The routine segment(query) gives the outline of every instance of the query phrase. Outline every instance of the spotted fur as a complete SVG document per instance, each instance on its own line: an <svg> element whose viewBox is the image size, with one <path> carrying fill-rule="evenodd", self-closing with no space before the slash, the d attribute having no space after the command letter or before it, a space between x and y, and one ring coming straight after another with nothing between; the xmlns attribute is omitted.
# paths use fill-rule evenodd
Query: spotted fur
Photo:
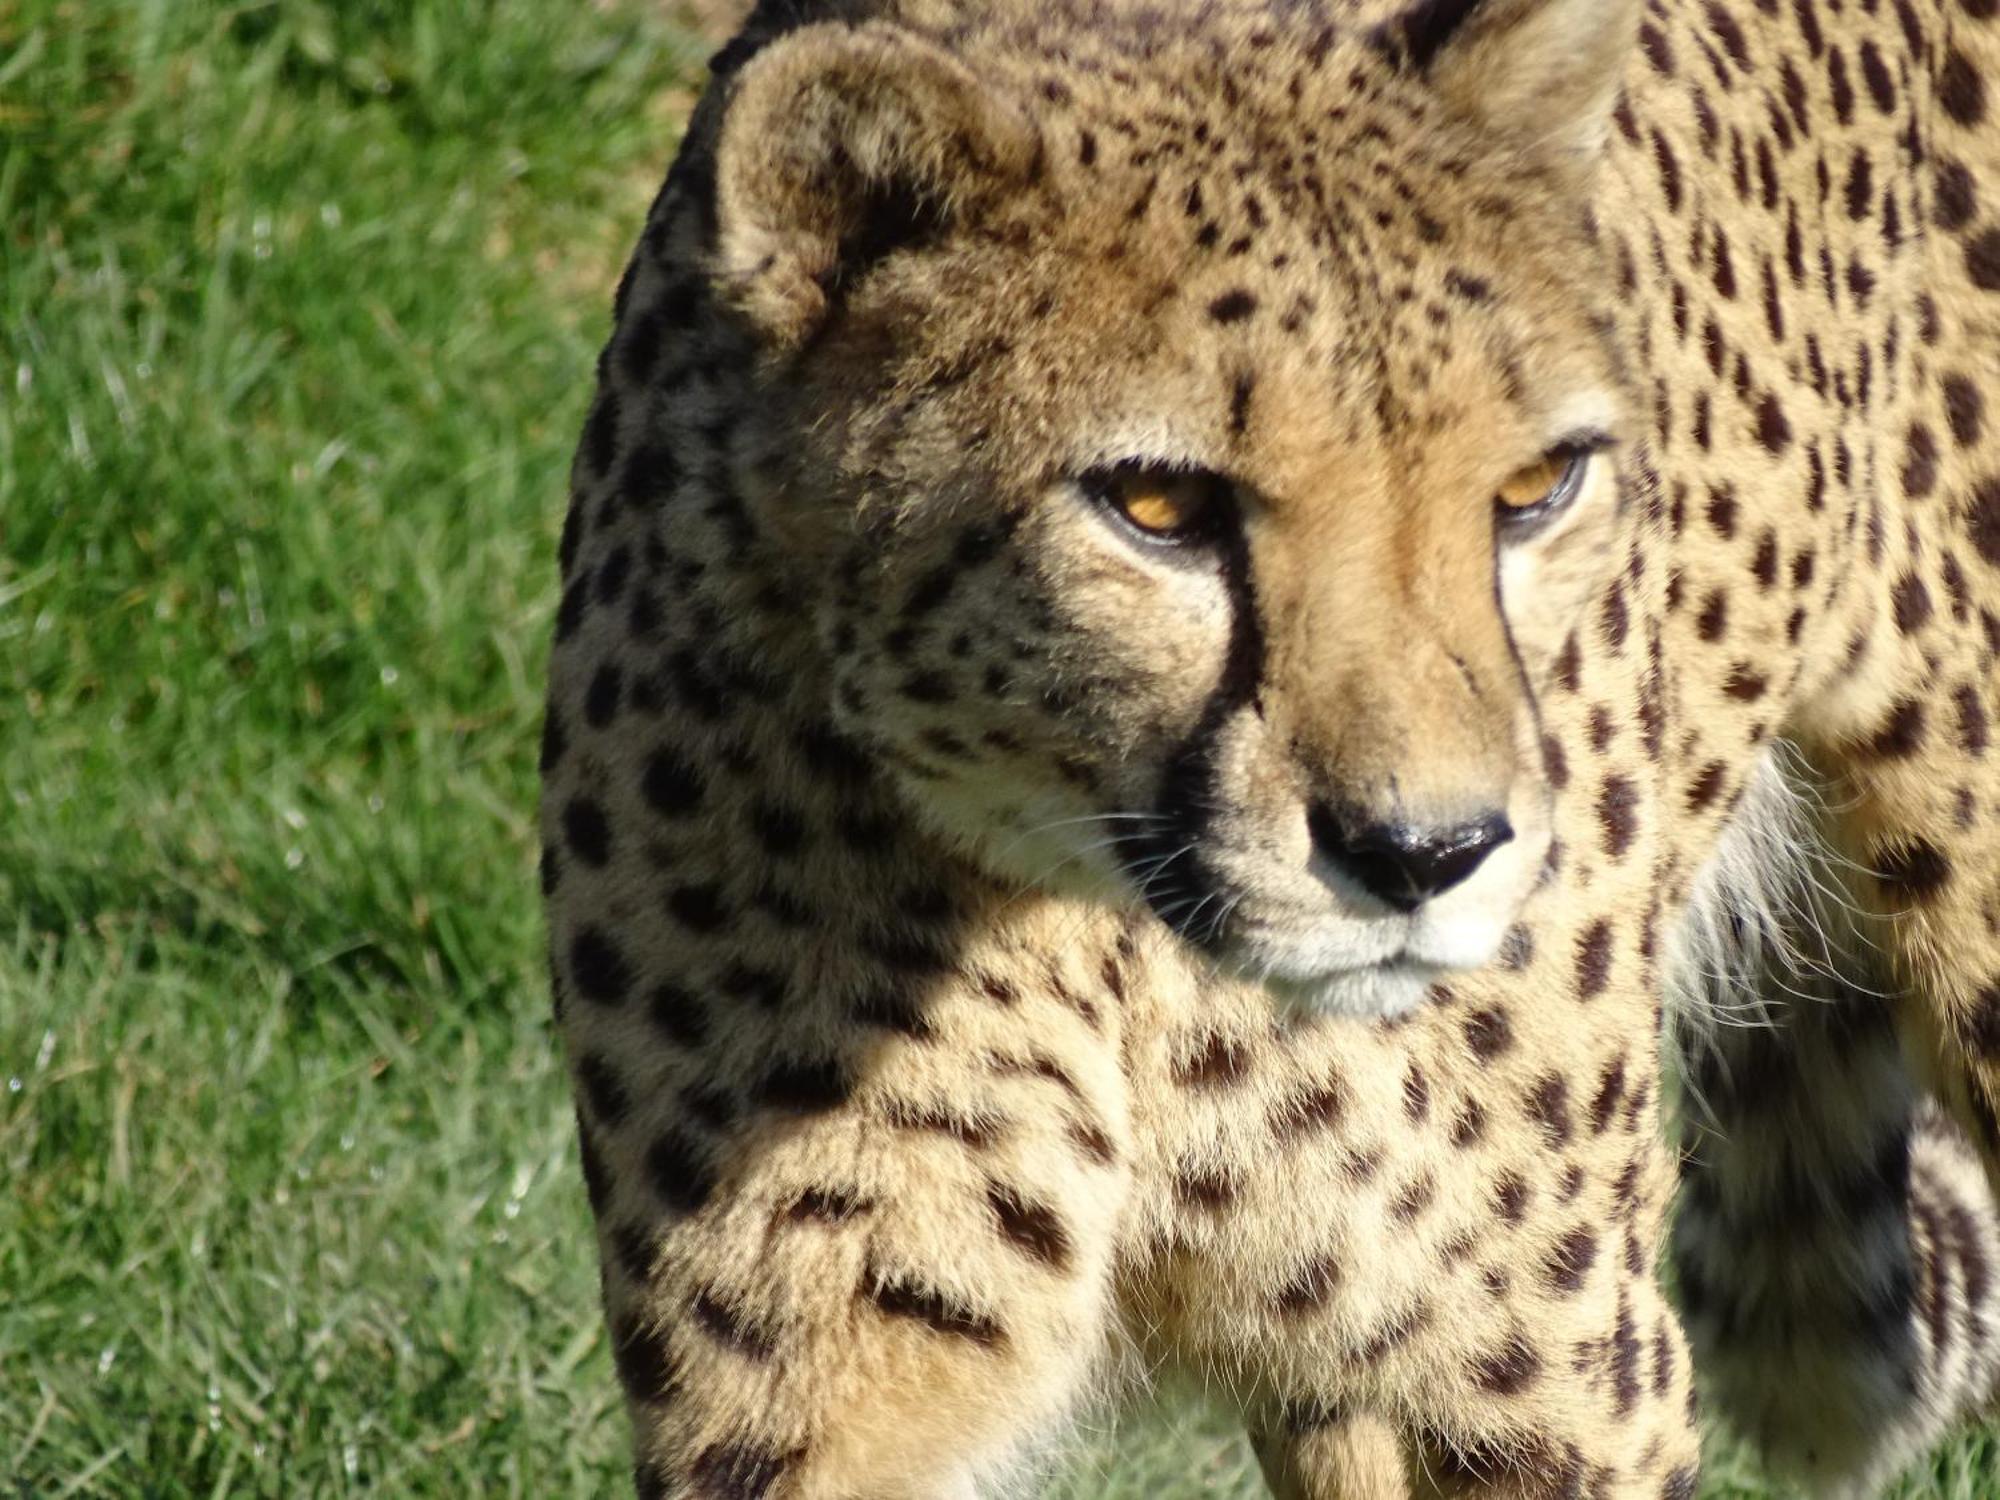
<svg viewBox="0 0 2000 1500"><path fill-rule="evenodd" d="M1987 98L2000 31L1987 0L1356 0L1155 6L1136 0L769 0L723 54L626 276L573 476L544 751L544 890L614 1354L635 1421L639 1494L716 1500L971 1495L1005 1485L1079 1406L1140 1371L1189 1368L1244 1409L1275 1488L1305 1500L1414 1494L1691 1500L1698 1455L1689 1354L1654 1276L1677 1170L1659 1131L1661 999L1669 978L1710 1017L1746 1006L1780 1026L1698 1039L1679 1274L1724 1413L1821 1486L1869 1483L1977 1399L1989 1381L1991 1211L1966 1141L1906 1083L1905 1049L1990 1159L2000 1050L2000 808L1986 760L2000 641L2000 466L1984 404L2000 285ZM1123 522L1102 497L1133 465L1214 485L1213 526L1171 547ZM1522 519L1494 508L1511 475L1576 468L1564 505ZM1771 759L1781 741L1810 799L1796 838ZM1795 895L1833 868L1839 902ZM1824 1310L1887 1341L1827 1331Z"/></svg>

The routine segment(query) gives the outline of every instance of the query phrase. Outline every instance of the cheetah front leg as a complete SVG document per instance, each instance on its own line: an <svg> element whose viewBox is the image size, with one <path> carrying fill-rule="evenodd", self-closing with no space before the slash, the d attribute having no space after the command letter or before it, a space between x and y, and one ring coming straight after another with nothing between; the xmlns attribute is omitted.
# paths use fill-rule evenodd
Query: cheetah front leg
<svg viewBox="0 0 2000 1500"><path fill-rule="evenodd" d="M1408 1500L1410 1493L1402 1439L1392 1424L1377 1416L1310 1407L1291 1409L1270 1419L1255 1435L1255 1446L1263 1472L1276 1500Z"/></svg>
<svg viewBox="0 0 2000 1500"><path fill-rule="evenodd" d="M2000 1241L1993 1197L1966 1134L1924 1097L1898 1031L1899 1012L1921 1032L1929 1012L1895 975L1898 920L1854 927L1855 907L1874 891L1873 875L1826 858L1819 823L1851 813L1838 798L1826 815L1802 765L1767 759L1753 780L1677 936L1675 967L1684 1048L1683 1184L1673 1241L1679 1296L1706 1388L1726 1420L1775 1467L1804 1481L1815 1495L1866 1496L1990 1394L2000 1362L1990 1331L2000 1318L1993 1268Z"/></svg>
<svg viewBox="0 0 2000 1500"><path fill-rule="evenodd" d="M1048 993L991 975L982 983L940 988L905 1033L881 1030L811 1054L805 1025L756 1053L740 1085L727 1058L647 1093L607 1082L622 1012L573 996L566 1021L577 1063L585 1173L599 1227L613 1353L632 1411L641 1500L968 1500L1042 1450L1086 1391L1107 1348L1108 1287L1131 1150L1114 1068L1100 1032L1108 1017L1074 986Z"/></svg>
<svg viewBox="0 0 2000 1500"><path fill-rule="evenodd" d="M637 1203L623 1202L607 1216L606 1292L616 1359L634 1421L639 1496L794 1500L973 1500L976 1476L1001 1473L1039 1447L1086 1385L1100 1349L1106 1228L1082 1200L1054 1206L1035 1184L1039 1153L1033 1140L1000 1146L998 1116L927 1106L924 1116L895 1123L833 1118L779 1133L716 1212L638 1230L624 1220Z"/></svg>

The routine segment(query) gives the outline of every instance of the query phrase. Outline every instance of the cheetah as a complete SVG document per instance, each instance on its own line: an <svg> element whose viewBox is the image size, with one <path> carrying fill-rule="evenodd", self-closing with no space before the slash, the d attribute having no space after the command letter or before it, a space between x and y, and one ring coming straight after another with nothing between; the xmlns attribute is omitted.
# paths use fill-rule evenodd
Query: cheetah
<svg viewBox="0 0 2000 1500"><path fill-rule="evenodd" d="M1433 1496L1692 1498L1699 1464L1695 1366L1714 1410L1819 1494L1865 1493L1992 1390L1997 1242L1986 1168L2000 1153L2000 782L1988 768L2000 649L2000 457L1983 387L2000 349L2000 139L1987 119L2000 50L1995 0L766 0L722 52L628 268L573 471L541 767L550 959L640 1496L720 1500L991 1496L1028 1482L1076 1413L1148 1379L1189 1371L1242 1412L1275 1493L1304 1500ZM1662 1100L1668 1034L1686 1048L1684 1105Z"/></svg>

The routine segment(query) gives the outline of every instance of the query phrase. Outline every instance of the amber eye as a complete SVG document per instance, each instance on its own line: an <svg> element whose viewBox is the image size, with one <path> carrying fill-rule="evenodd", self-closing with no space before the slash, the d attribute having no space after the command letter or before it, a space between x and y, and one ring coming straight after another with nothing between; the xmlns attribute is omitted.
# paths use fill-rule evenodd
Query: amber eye
<svg viewBox="0 0 2000 1500"><path fill-rule="evenodd" d="M1221 514L1222 481L1212 474L1135 465L1099 472L1088 479L1085 485L1100 502L1151 541L1181 544L1204 540L1212 536Z"/></svg>
<svg viewBox="0 0 2000 1500"><path fill-rule="evenodd" d="M1538 519L1559 509L1573 499L1581 488L1591 457L1591 449L1566 444L1517 471L1501 485L1495 496L1496 510L1503 521L1519 524Z"/></svg>

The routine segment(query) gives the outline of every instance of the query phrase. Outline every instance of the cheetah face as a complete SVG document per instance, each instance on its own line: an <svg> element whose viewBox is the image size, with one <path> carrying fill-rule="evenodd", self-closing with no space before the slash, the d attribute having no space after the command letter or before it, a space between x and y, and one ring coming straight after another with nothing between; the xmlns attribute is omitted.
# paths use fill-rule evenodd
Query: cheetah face
<svg viewBox="0 0 2000 1500"><path fill-rule="evenodd" d="M733 297L768 349L763 424L745 447L743 488L790 558L811 559L794 584L817 629L836 718L875 747L924 819L981 866L1015 883L1143 902L1208 961L1304 1005L1361 1017L1407 1011L1440 976L1491 961L1549 860L1552 797L1535 706L1586 598L1605 584L1623 487L1625 405L1592 243L1565 195L1576 179L1504 156L1464 171L1476 135L1447 125L1408 141L1356 126L1309 192L1244 162L1111 170L1088 122L1044 123L954 59L883 28L865 28L753 63L719 154L723 268L737 268ZM805 165L745 145L779 125ZM1441 163L1427 194L1409 186L1429 152ZM841 87L815 95L836 53Z"/></svg>
<svg viewBox="0 0 2000 1500"><path fill-rule="evenodd" d="M1399 1014L1445 974L1490 961L1545 867L1551 814L1534 702L1583 590L1599 576L1618 484L1607 403L1586 392L1528 449L1538 456L1499 475L1484 439L1434 467L1405 452L1367 451L1223 451L1200 426L1080 428L1073 460L1027 495L926 514L921 503L870 539L860 586L830 610L827 637L839 646L836 700L844 721L885 748L915 806L983 863L1015 881L1139 900L1223 970L1258 980L1297 1004L1358 1016ZM1008 494L1002 478L955 469L931 493ZM1274 407L1289 398L1274 374L1264 396Z"/></svg>

